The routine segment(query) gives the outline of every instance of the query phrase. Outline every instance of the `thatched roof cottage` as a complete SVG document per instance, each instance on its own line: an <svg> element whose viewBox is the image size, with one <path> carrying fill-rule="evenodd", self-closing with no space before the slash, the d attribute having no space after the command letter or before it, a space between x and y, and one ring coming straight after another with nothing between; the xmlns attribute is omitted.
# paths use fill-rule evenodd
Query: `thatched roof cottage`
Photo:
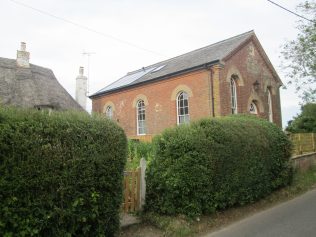
<svg viewBox="0 0 316 237"><path fill-rule="evenodd" d="M17 59L0 58L0 104L5 105L11 105L21 107L41 109L66 110L76 110L83 111L83 109L60 84L57 80L52 70L50 69L35 65L29 63L29 52L27 52L25 43L21 43L21 49L17 51Z"/></svg>

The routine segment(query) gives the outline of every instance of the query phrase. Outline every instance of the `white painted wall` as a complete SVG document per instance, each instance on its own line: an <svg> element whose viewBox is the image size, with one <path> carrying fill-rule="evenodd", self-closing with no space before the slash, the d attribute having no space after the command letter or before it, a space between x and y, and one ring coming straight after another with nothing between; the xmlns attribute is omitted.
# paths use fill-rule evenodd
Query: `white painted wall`
<svg viewBox="0 0 316 237"><path fill-rule="evenodd" d="M83 75L84 73L84 69L85 68L81 67L79 69L79 74L76 79L76 96L75 98L78 103L86 110L87 98L87 77Z"/></svg>

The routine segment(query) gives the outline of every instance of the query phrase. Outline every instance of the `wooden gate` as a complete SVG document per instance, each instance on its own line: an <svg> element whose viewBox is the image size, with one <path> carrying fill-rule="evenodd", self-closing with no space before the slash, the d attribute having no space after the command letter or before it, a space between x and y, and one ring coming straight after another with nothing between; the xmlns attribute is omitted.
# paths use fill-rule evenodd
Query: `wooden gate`
<svg viewBox="0 0 316 237"><path fill-rule="evenodd" d="M135 170L132 170L124 171L124 191L123 210L125 213L132 212L139 210L140 204L140 183L141 169L140 167Z"/></svg>

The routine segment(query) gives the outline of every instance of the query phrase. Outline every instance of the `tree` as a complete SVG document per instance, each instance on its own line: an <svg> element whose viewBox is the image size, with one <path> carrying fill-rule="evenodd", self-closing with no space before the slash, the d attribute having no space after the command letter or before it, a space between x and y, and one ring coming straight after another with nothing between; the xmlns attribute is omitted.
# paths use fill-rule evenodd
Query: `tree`
<svg viewBox="0 0 316 237"><path fill-rule="evenodd" d="M310 0L298 5L298 10L304 14L309 20L299 20L297 28L299 32L296 39L291 41L286 42L281 53L283 57L284 61L282 62L282 66L285 70L289 78L288 85L293 84L295 87L297 92L304 103L312 102L316 102L316 1Z"/></svg>
<svg viewBox="0 0 316 237"><path fill-rule="evenodd" d="M296 117L295 116L293 121L289 121L288 126L286 129L286 131L294 133L309 132L316 132L316 104L314 103L309 103L301 107L301 114Z"/></svg>

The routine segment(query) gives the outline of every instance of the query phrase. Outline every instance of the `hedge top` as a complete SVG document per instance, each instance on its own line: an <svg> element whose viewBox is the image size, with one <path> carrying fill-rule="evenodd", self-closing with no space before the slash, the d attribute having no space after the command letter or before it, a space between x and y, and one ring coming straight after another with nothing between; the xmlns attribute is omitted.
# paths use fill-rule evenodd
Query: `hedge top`
<svg viewBox="0 0 316 237"><path fill-rule="evenodd" d="M266 195L276 189L289 183L291 175L288 164L291 153L291 144L286 135L274 124L252 116L229 116L224 118L204 119L186 125L168 129L158 136L153 141L155 153L154 158L148 168L147 177L147 189L146 206L147 210L167 214L182 214L194 216L235 205L240 205L251 202Z"/></svg>

